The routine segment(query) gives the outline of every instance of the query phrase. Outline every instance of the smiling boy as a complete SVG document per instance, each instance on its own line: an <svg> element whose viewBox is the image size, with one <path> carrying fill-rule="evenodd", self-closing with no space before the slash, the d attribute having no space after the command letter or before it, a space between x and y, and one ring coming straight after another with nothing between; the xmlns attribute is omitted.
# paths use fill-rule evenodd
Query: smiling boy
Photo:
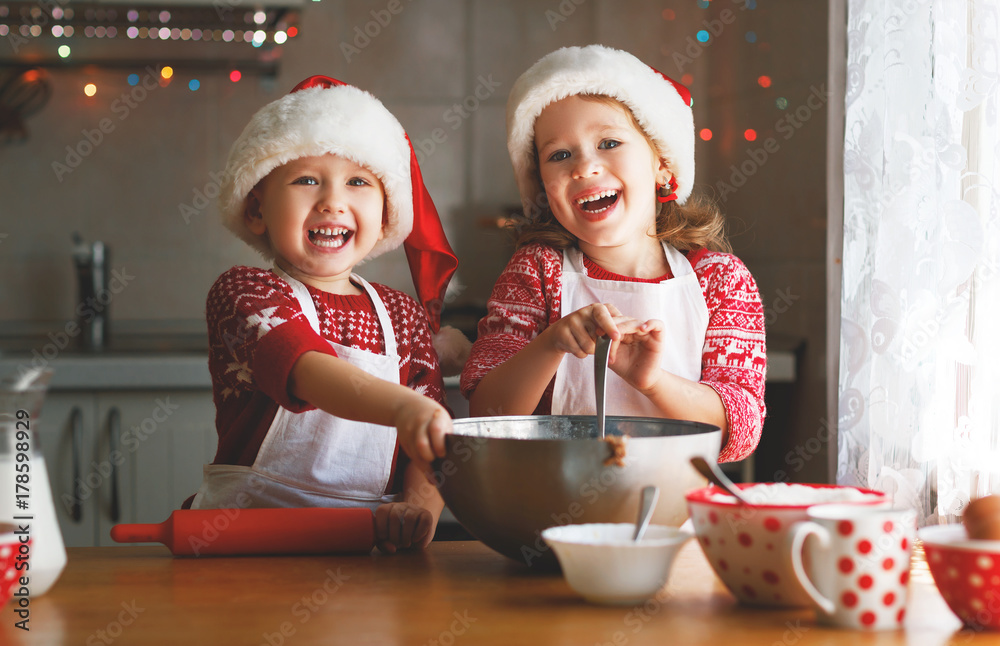
<svg viewBox="0 0 1000 646"><path fill-rule="evenodd" d="M446 240L403 128L378 100L363 91L326 77L312 77L256 114L231 150L220 201L225 225L274 264L271 270L239 266L226 271L210 290L207 306L212 374L219 444L214 462L206 466L203 483L191 506L198 508L234 507L240 499L255 507L368 507L374 511L378 546L384 551L428 545L444 503L423 476L429 461L444 454L444 434L452 429L431 329L439 325L438 303L457 263ZM400 291L369 283L353 272L357 264L400 246L405 243L417 291L425 306Z"/></svg>

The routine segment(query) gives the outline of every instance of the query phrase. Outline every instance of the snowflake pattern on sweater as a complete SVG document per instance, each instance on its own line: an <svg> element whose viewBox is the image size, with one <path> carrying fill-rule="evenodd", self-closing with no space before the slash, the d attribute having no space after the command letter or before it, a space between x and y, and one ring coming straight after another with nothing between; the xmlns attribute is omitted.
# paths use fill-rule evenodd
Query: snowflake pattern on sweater
<svg viewBox="0 0 1000 646"><path fill-rule="evenodd" d="M729 426L729 440L720 455L720 461L737 461L750 455L758 444L765 415L764 391L766 372L766 352L763 308L755 281L743 263L732 254L700 250L686 254L699 280L709 313L709 322L703 349L701 382L713 388L722 399ZM479 323L478 336L461 376L461 391L468 398L488 372L517 353L546 328L560 318L562 269L562 252L543 245L529 245L516 251L496 283L488 303L488 313ZM605 271L585 257L584 262L588 273L596 278L615 280L630 280ZM534 414L550 414L553 384L550 382Z"/></svg>
<svg viewBox="0 0 1000 646"><path fill-rule="evenodd" d="M288 395L287 384L294 362L307 350L337 355L328 341L384 355L385 345L374 304L367 295L334 295L307 286L319 318L320 335L312 329L288 283L269 270L238 265L222 274L212 287L207 298L206 313L209 335L209 367L212 378L219 443L214 464L252 465L279 405L293 412L310 411L313 407ZM411 296L383 285L373 284L389 313L398 348L400 383L445 405L443 381L424 311Z"/></svg>

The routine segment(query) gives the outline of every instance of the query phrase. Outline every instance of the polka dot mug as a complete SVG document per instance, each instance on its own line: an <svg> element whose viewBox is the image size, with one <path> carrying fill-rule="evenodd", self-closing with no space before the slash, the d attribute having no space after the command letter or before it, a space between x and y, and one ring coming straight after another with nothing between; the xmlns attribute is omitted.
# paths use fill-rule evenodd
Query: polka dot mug
<svg viewBox="0 0 1000 646"><path fill-rule="evenodd" d="M793 571L818 610L817 620L822 624L865 630L895 629L901 627L904 619L910 569L910 555L916 532L916 516L912 510L861 507L845 505L820 505L808 509L808 520L794 524L788 539Z"/></svg>

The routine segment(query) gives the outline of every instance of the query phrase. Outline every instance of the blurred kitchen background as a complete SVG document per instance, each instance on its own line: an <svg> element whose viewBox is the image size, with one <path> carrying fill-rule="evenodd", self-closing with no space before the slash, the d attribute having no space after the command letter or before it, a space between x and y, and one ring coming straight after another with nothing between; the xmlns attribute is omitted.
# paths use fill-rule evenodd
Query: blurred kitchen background
<svg viewBox="0 0 1000 646"><path fill-rule="evenodd" d="M204 297L218 275L234 264L260 264L261 259L220 225L214 199L230 145L255 111L313 73L333 76L374 93L399 118L419 152L425 178L461 262L444 316L472 336L492 286L513 249L502 220L519 201L505 145L504 105L514 79L537 59L558 47L598 43L627 50L691 88L698 136L696 189L715 193L727 215L732 245L757 279L767 316L769 350L768 417L760 449L744 475L760 480L829 481L826 388L827 266L827 206L827 115L828 3L820 0L513 0L335 0L250 3L244 0L204 0L198 9L185 2L143 0L128 4L70 2L0 2L0 74L7 80L19 73L19 91L0 93L0 162L0 336L35 339L29 344L1 346L24 354L50 346L76 317L77 297L73 234L108 245L108 266L121 280L110 304L110 338L187 339L173 349L196 352L204 335ZM413 292L403 252L388 254L360 269L367 279ZM211 405L201 408L211 431Z"/></svg>

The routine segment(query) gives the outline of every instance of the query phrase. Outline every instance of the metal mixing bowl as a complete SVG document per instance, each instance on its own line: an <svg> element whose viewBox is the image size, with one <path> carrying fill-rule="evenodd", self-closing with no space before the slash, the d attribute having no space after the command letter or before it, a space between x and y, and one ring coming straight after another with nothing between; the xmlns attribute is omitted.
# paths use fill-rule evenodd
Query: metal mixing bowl
<svg viewBox="0 0 1000 646"><path fill-rule="evenodd" d="M459 419L453 421L453 433L446 438L447 456L434 462L434 475L445 503L467 531L493 549L533 568L558 568L558 561L539 534L547 527L575 523L636 522L640 492L645 485L658 485L661 494L652 519L653 524L679 526L688 516L684 493L707 484L688 461L694 454L716 461L720 452L721 430L709 424L667 419L608 416L605 429L608 437L626 436L623 465L606 464L614 454L612 443L598 438L594 416L513 416Z"/></svg>

